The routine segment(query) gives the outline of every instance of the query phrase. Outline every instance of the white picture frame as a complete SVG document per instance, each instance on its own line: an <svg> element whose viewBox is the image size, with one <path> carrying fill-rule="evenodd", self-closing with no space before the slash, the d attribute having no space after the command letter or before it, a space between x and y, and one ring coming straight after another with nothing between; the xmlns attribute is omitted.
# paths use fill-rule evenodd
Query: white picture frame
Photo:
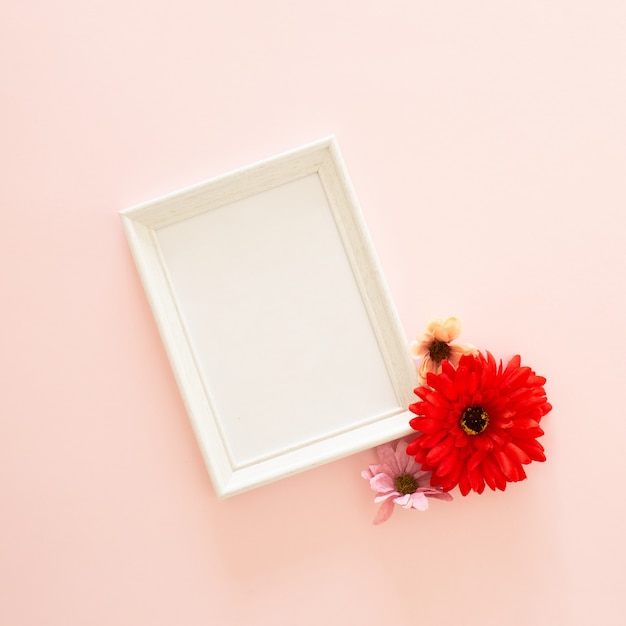
<svg viewBox="0 0 626 626"><path fill-rule="evenodd" d="M331 137L147 203L120 211L124 229L217 496L224 498L409 434L409 403L414 401L415 367L335 139Z"/></svg>

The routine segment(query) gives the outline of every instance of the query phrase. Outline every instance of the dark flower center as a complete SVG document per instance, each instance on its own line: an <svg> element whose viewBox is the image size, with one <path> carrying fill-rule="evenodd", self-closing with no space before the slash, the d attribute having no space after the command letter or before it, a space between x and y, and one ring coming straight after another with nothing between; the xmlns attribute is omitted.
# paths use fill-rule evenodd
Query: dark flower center
<svg viewBox="0 0 626 626"><path fill-rule="evenodd" d="M444 342L438 340L434 340L429 347L429 353L432 360L438 363L448 358L450 354L450 348L448 344Z"/></svg>
<svg viewBox="0 0 626 626"><path fill-rule="evenodd" d="M403 495L408 494L412 494L417 490L418 486L416 479L411 474L406 474L395 477L395 487L396 491Z"/></svg>
<svg viewBox="0 0 626 626"><path fill-rule="evenodd" d="M460 426L467 435L477 435L483 432L486 428L489 422L489 417L486 411L481 406L469 406L463 412L460 421Z"/></svg>

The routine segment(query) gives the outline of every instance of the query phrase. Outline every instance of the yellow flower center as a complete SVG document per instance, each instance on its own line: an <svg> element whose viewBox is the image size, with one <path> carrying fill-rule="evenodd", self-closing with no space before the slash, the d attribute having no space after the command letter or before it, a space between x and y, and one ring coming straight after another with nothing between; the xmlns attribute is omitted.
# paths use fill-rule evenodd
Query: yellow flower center
<svg viewBox="0 0 626 626"><path fill-rule="evenodd" d="M429 347L429 353L431 358L434 362L439 363L443 360L447 359L450 354L450 348L448 344L444 342L438 340L434 340Z"/></svg>
<svg viewBox="0 0 626 626"><path fill-rule="evenodd" d="M465 409L461 415L460 424L461 427L466 434L471 436L480 434L485 430L489 422L489 417L486 411L481 406L470 406Z"/></svg>
<svg viewBox="0 0 626 626"><path fill-rule="evenodd" d="M404 474L396 477L394 482L396 491L404 495L413 493L417 490L418 486L416 479L412 475L408 474Z"/></svg>

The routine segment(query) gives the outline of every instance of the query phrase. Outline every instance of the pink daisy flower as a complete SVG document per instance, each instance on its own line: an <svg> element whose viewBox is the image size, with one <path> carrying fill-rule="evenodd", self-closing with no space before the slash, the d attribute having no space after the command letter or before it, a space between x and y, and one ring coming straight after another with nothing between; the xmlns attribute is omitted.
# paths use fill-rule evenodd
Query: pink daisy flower
<svg viewBox="0 0 626 626"><path fill-rule="evenodd" d="M420 385L426 385L426 378L428 373L439 374L441 370L441 363L447 359L455 368L463 354L471 354L475 355L479 352L473 345L469 344L451 343L459 337L462 325L458 318L451 317L443 321L439 318L434 318L430 320L425 331L420 334L410 347L411 356L415 359L421 359L418 375Z"/></svg>
<svg viewBox="0 0 626 626"><path fill-rule="evenodd" d="M382 503L373 521L374 524L381 524L391 517L395 503L407 509L427 510L429 505L428 498L434 498L442 500L452 500L452 496L448 493L443 492L440 487L431 487L430 482L431 473L423 471L413 458L406 453L407 441L401 438L396 445L390 443L381 445L376 449L381 464L372 465L361 473L362 477L369 481L372 489L377 492L374 501Z"/></svg>

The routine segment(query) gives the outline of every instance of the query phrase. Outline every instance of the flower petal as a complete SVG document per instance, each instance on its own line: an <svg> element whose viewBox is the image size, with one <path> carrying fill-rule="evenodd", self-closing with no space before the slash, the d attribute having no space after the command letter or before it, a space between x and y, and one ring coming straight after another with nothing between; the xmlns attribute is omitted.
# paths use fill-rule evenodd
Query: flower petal
<svg viewBox="0 0 626 626"><path fill-rule="evenodd" d="M401 469L399 465L395 447L390 442L377 447L377 453L382 464L386 465L389 473L392 476L396 476L401 473Z"/></svg>
<svg viewBox="0 0 626 626"><path fill-rule="evenodd" d="M470 458L467 464L468 470L471 471L477 468L485 457L487 453L485 450L478 449Z"/></svg>
<svg viewBox="0 0 626 626"><path fill-rule="evenodd" d="M455 368L459 365L461 357L465 355L477 354L477 349L470 344L449 344L449 351L448 360Z"/></svg>
<svg viewBox="0 0 626 626"><path fill-rule="evenodd" d="M517 463L501 450L494 451L494 456L502 472L507 479L515 483L518 479L518 474Z"/></svg>
<svg viewBox="0 0 626 626"><path fill-rule="evenodd" d="M395 487L394 478L390 475L386 473L379 473L372 477L370 481L370 485L372 489L381 493L385 493L394 491Z"/></svg>
<svg viewBox="0 0 626 626"><path fill-rule="evenodd" d="M519 463L523 464L527 464L531 462L530 456L524 451L512 442L508 442L505 446L504 450L508 456L514 459Z"/></svg>
<svg viewBox="0 0 626 626"><path fill-rule="evenodd" d="M459 457L458 450L452 449L450 453L437 464L435 472L437 476L451 476L459 473L461 469L462 463Z"/></svg>
<svg viewBox="0 0 626 626"><path fill-rule="evenodd" d="M429 505L428 500L425 494L419 491L417 491L410 495L410 507L422 511L428 510Z"/></svg>
<svg viewBox="0 0 626 626"><path fill-rule="evenodd" d="M426 459L429 464L434 464L438 463L449 454L452 449L454 445L454 438L451 436L449 436L440 443L436 445L431 449L427 455Z"/></svg>
<svg viewBox="0 0 626 626"><path fill-rule="evenodd" d="M394 503L405 508L410 508L411 506L410 501L411 503L411 494L398 494L394 499Z"/></svg>
<svg viewBox="0 0 626 626"><path fill-rule="evenodd" d="M373 478L373 474L370 469L366 469L361 472L361 476L365 479L367 480L371 480Z"/></svg>
<svg viewBox="0 0 626 626"><path fill-rule="evenodd" d="M394 491L383 492L385 493L379 493L375 496L374 501L376 503L382 502L389 499L393 500L396 498L395 497L399 495L397 491L393 490Z"/></svg>
<svg viewBox="0 0 626 626"><path fill-rule="evenodd" d="M429 350L429 346L430 342L417 341L413 341L410 346L410 355L415 359L422 358L427 354Z"/></svg>
<svg viewBox="0 0 626 626"><path fill-rule="evenodd" d="M420 381L426 381L429 374L438 374L441 370L441 364L433 361L429 354L424 356L418 370L418 377Z"/></svg>
<svg viewBox="0 0 626 626"><path fill-rule="evenodd" d="M546 460L543 446L537 441L533 439L528 440L524 440L518 439L516 442L517 446L527 453L532 460L542 462Z"/></svg>
<svg viewBox="0 0 626 626"><path fill-rule="evenodd" d="M446 501L453 501L453 496L446 492L441 491L437 491L433 489L429 489L428 492L424 491L425 495L429 498L431 498Z"/></svg>
<svg viewBox="0 0 626 626"><path fill-rule="evenodd" d="M436 433L440 431L442 426L441 421L438 420L425 418L421 419L417 419L413 418L415 419L410 420L411 425L417 430L425 434L432 434Z"/></svg>
<svg viewBox="0 0 626 626"><path fill-rule="evenodd" d="M373 521L373 525L378 525L388 520L393 512L394 504L393 500L386 500L380 507Z"/></svg>
<svg viewBox="0 0 626 626"><path fill-rule="evenodd" d="M494 445L492 440L488 437L479 435L479 436L473 438L474 445L477 449L482 450L489 451L493 449Z"/></svg>
<svg viewBox="0 0 626 626"><path fill-rule="evenodd" d="M451 342L459 336L461 331L461 321L457 318L452 317L445 320L443 324L439 323L430 328L431 331L436 340L446 343Z"/></svg>

